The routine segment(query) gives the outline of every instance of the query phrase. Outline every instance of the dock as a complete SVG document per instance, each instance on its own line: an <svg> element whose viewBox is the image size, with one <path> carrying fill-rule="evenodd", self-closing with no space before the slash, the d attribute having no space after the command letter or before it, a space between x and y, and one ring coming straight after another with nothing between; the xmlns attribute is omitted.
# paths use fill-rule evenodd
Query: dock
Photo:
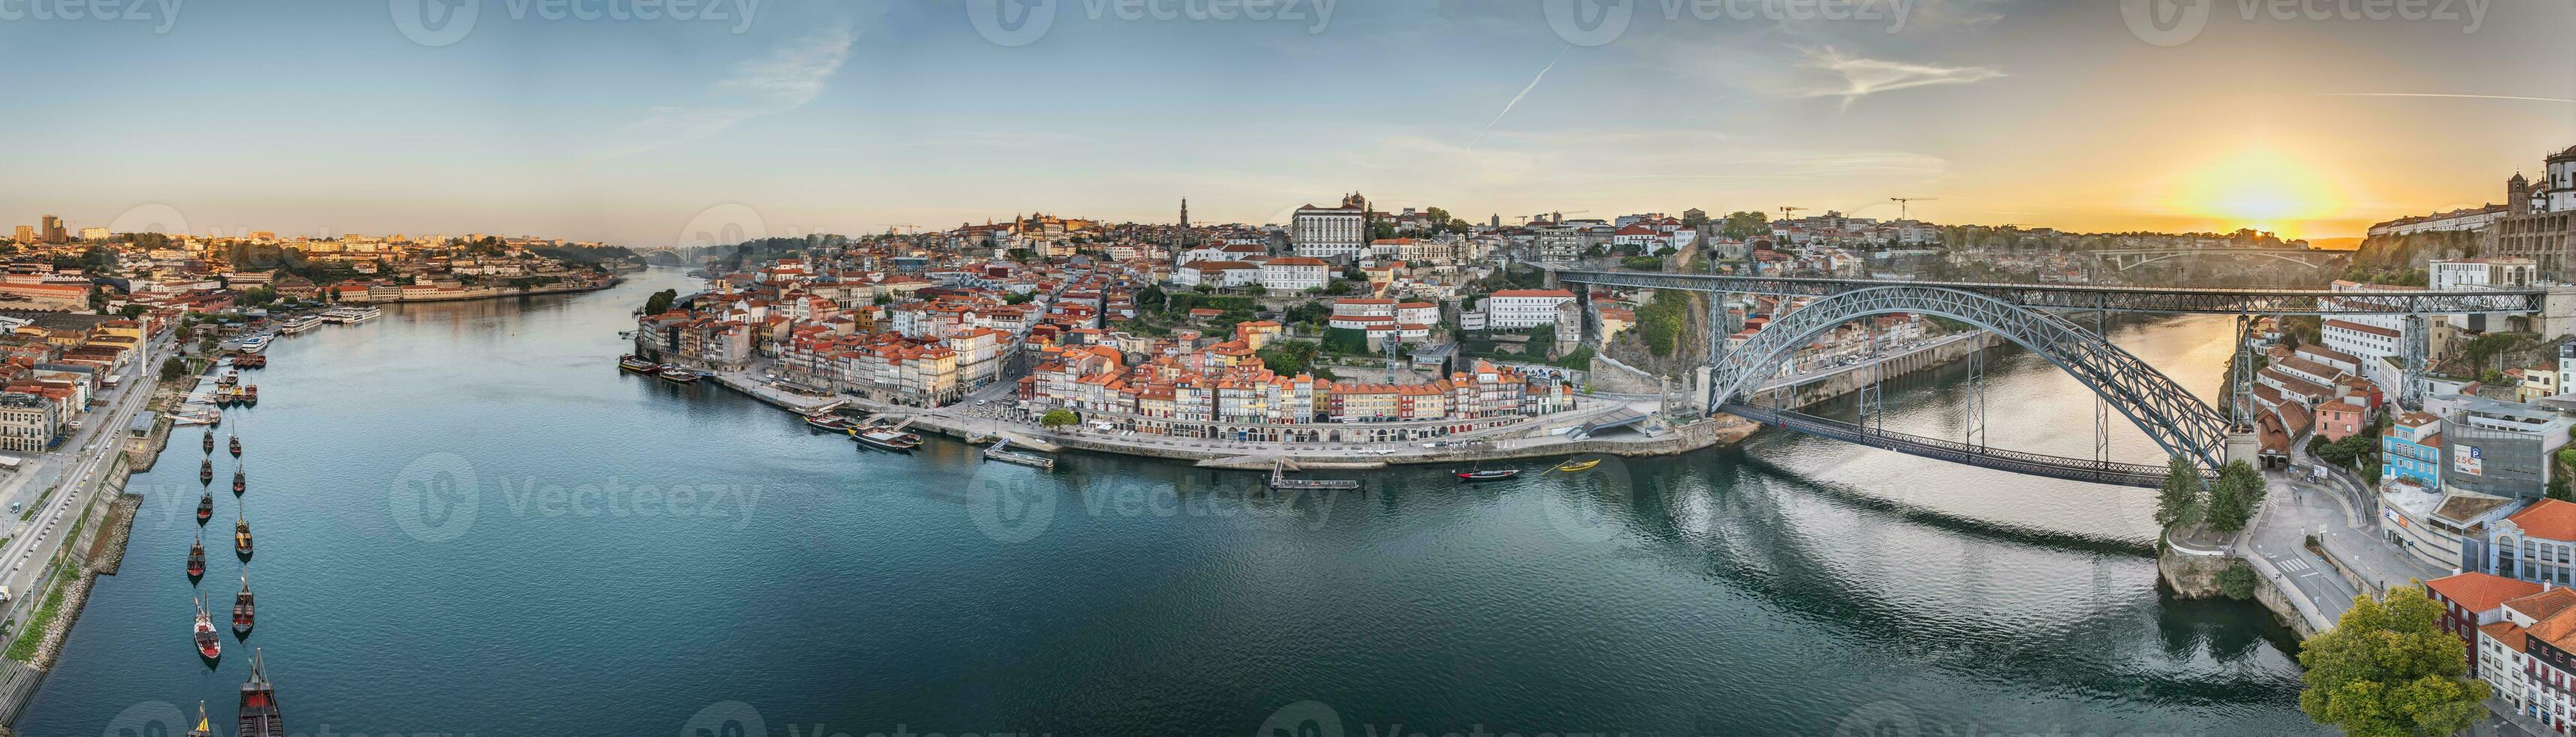
<svg viewBox="0 0 2576 737"><path fill-rule="evenodd" d="M1283 457L1274 463L1269 482L1270 488L1285 490L1356 490L1361 488L1361 483L1356 480L1335 480L1291 479L1286 476L1287 461Z"/></svg>

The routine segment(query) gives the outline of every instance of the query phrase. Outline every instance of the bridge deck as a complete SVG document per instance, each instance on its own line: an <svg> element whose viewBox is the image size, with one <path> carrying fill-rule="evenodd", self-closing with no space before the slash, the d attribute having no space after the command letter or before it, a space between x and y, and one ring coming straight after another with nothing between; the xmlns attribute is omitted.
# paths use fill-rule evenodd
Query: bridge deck
<svg viewBox="0 0 2576 737"><path fill-rule="evenodd" d="M2161 488L2165 479L2166 467L2115 463L1998 449L1920 436L1869 429L1855 424L1796 412L1729 403L1721 411L1750 420L1804 434L1835 439L1917 456L2047 478L2143 488Z"/></svg>
<svg viewBox="0 0 2576 737"><path fill-rule="evenodd" d="M2534 289L2432 290L2372 290L2337 292L2328 290L2105 287L2078 285L1910 281L1796 277L1758 277L1549 269L1560 282L1615 287L1822 297L1881 287L1911 287L1948 290L1981 295L2026 308L2057 309L2106 309L2118 312L2176 314L2281 315L2421 315L2520 313L2539 311L2547 291Z"/></svg>

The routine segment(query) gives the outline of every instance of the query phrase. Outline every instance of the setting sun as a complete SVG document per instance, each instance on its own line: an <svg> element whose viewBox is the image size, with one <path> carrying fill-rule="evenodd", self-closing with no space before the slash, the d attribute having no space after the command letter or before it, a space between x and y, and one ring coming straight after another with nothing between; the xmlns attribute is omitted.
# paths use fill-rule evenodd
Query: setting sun
<svg viewBox="0 0 2576 737"><path fill-rule="evenodd" d="M2315 165L2268 146L2255 145L2242 148L2202 166L2196 173L2186 175L2174 201L2186 213L2210 218L2221 229L2250 228L2295 236L2301 222L2330 216L2342 208L2344 196L2316 171Z"/></svg>

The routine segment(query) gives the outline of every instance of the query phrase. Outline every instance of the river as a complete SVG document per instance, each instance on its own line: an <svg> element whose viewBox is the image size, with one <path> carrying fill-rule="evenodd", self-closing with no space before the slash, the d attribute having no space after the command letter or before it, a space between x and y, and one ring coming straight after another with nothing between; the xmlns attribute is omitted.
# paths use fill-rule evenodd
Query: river
<svg viewBox="0 0 2576 737"><path fill-rule="evenodd" d="M260 627L209 668L189 645L190 597L204 591L222 623L243 566L224 551L224 489L202 586L183 576L198 495L195 430L184 428L159 466L131 483L149 498L119 576L104 578L19 729L34 735L176 735L201 699L224 734L256 646L294 733L544 735L740 734L1005 733L1124 735L1465 733L1824 734L1863 725L1888 735L2079 733L2306 734L2289 634L2253 603L2173 601L2157 592L2149 492L2023 478L1776 433L1739 447L1468 488L1429 468L1374 475L1365 494L1261 495L1259 474L1204 471L1159 461L1076 454L1051 472L977 462L973 449L940 439L911 457L863 450L721 387L680 387L616 370L632 308L686 277L658 268L605 293L387 308L385 319L282 339L262 372L263 403L227 421L245 442ZM2090 456L2091 395L2042 359L2008 350L1990 362L1993 440L2006 447ZM2117 341L2205 395L2219 381L2228 324L2185 317L2121 327ZM1961 384L1955 369L1905 379L1890 393L1891 429L1955 436ZM2114 438L2124 460L2159 462L2145 436L2123 424Z"/></svg>

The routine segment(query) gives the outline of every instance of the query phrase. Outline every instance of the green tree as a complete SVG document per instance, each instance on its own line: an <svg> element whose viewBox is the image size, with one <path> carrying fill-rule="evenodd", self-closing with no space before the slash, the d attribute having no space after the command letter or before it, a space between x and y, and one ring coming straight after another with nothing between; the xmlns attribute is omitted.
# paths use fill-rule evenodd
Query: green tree
<svg viewBox="0 0 2576 737"><path fill-rule="evenodd" d="M2219 479L2211 488L2207 518L2211 528L2224 533L2232 533L2242 530L2265 493L2264 482L2259 472L2243 461L2229 463L2221 470Z"/></svg>
<svg viewBox="0 0 2576 737"><path fill-rule="evenodd" d="M187 365L184 359L173 357L165 360L160 369L160 380L164 382L174 381L185 375L187 371Z"/></svg>
<svg viewBox="0 0 2576 737"><path fill-rule="evenodd" d="M1061 430L1076 424L1080 421L1076 414L1068 410L1056 409L1045 413L1040 420L1040 425L1050 430Z"/></svg>
<svg viewBox="0 0 2576 737"><path fill-rule="evenodd" d="M2198 469L2192 462L2179 455L2174 455L2169 460L2168 475L2160 492L2155 518L2161 527L2170 527L2187 517L2192 509L2201 503L2203 481Z"/></svg>
<svg viewBox="0 0 2576 737"><path fill-rule="evenodd" d="M1255 354L1270 371L1285 376L1304 374L1313 375L1322 378L1328 376L1328 372L1319 372L1313 364L1322 349L1318 342L1298 340L1273 341Z"/></svg>
<svg viewBox="0 0 2576 737"><path fill-rule="evenodd" d="M1751 211L1739 211L1729 214L1721 223L1719 232L1721 236L1740 241L1771 234L1772 230L1766 213Z"/></svg>
<svg viewBox="0 0 2576 737"><path fill-rule="evenodd" d="M1167 303L1167 294L1157 286L1148 286L1135 294L1135 301L1140 312L1154 312L1161 311Z"/></svg>
<svg viewBox="0 0 2576 737"><path fill-rule="evenodd" d="M1700 228L1711 222L1704 212L1693 214L1685 214L1682 223L1684 227L1694 229Z"/></svg>
<svg viewBox="0 0 2576 737"><path fill-rule="evenodd" d="M645 315L658 315L669 311L679 295L676 289L659 291L650 296L644 307Z"/></svg>
<svg viewBox="0 0 2576 737"><path fill-rule="evenodd" d="M2400 737L2456 734L2486 716L2482 703L2492 692L2487 684L2465 678L2468 661L2458 636L2442 631L2439 622L2443 607L2430 600L2419 585L2391 590L2383 601L2359 595L2334 629L2303 641L2299 657L2305 689L2300 696L2301 710L2318 723L2333 725L2356 737Z"/></svg>
<svg viewBox="0 0 2576 737"><path fill-rule="evenodd" d="M2223 571L2217 579L2222 594L2232 599L2241 600L2251 599L2255 596L2258 579L2251 567L2241 560L2234 561L2230 567Z"/></svg>

